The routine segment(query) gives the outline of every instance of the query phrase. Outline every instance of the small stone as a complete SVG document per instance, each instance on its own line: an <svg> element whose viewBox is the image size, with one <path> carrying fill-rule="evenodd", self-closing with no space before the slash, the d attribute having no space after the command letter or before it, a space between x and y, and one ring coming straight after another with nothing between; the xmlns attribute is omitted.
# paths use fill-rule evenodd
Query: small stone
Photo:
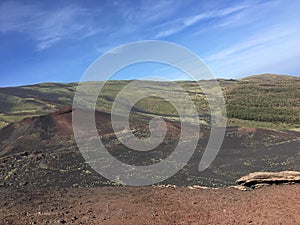
<svg viewBox="0 0 300 225"><path fill-rule="evenodd" d="M76 216L73 216L71 220L74 221L78 219Z"/></svg>

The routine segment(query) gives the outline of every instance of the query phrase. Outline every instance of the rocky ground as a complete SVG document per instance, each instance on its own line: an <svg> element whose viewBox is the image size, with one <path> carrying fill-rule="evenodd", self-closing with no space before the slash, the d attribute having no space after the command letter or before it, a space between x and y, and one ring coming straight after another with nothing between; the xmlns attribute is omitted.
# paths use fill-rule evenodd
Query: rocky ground
<svg viewBox="0 0 300 225"><path fill-rule="evenodd" d="M211 132L208 123L201 124L200 132L190 125L191 134L199 134L199 141L194 154L184 168L161 184L174 184L181 187L166 186L140 187L121 187L96 173L84 160L74 140L72 122L72 110L71 105L76 84L43 84L24 87L4 88L0 90L0 224L42 224L131 224L182 224L300 224L300 184L286 185L273 185L287 182L300 183L300 167L300 143L299 120L299 79L288 77L269 83L275 80L274 76L262 76L258 81L254 79L220 81L225 93L229 118L224 141L219 153L209 168L199 174L198 167ZM112 156L125 163L135 165L149 165L167 158L177 144L180 133L180 123L176 120L169 120L169 115L165 114L168 131L165 139L158 148L148 152L136 152L122 145L117 139L111 125L111 115L107 113L117 91L123 87L127 81L114 81L107 88L106 96L101 99L101 106L94 116L100 139ZM137 115L132 120L132 132L138 137L147 137L149 130L148 123L152 117L142 104L136 108ZM181 83L197 101L203 121L207 118L203 95L196 84L188 83ZM239 189L233 188L212 189L197 187L187 187L195 184L210 187L227 187L235 184L235 179L239 179ZM280 174L268 173L289 170ZM253 127L277 128L277 130ZM126 137L128 131L121 133ZM85 110L81 115L85 118Z"/></svg>
<svg viewBox="0 0 300 225"><path fill-rule="evenodd" d="M300 185L273 185L249 191L243 191L232 188L216 189L189 188L161 187L114 187L57 189L19 190L19 191L0 188L0 218L1 224L111 224L126 224L130 225L155 224L266 224L300 224L300 219Z"/></svg>
<svg viewBox="0 0 300 225"><path fill-rule="evenodd" d="M0 187L20 188L71 187L91 187L110 186L114 185L94 171L85 161L78 149L74 139L72 127L72 109L67 107L55 113L40 117L28 118L0 129ZM216 158L208 169L200 173L198 167L208 140L210 131L207 127L203 126L199 134L200 138L195 152L186 166L174 176L166 180L162 184L172 184L180 186L198 185L212 187L224 187L234 185L235 180L251 172L264 171L274 172L288 170L300 171L300 132L288 131L277 131L268 129L254 128L227 127L223 144ZM117 159L130 165L150 165L167 157L176 148L180 126L175 122L167 121L168 130L165 140L156 149L146 152L132 151L118 141L111 126L110 114L102 112L96 112L96 120L99 131L100 137L110 153ZM146 135L149 131L146 117L140 121L135 121L135 135Z"/></svg>

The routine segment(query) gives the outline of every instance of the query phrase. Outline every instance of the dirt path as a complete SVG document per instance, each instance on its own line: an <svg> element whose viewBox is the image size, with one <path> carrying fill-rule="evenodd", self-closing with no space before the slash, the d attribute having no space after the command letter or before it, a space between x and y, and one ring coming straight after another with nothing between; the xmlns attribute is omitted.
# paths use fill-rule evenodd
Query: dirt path
<svg viewBox="0 0 300 225"><path fill-rule="evenodd" d="M241 191L234 189L204 189L145 187L120 187L75 189L51 189L27 190L23 193L5 189L0 189L0 218L1 224L96 224L106 224L110 225L126 224L131 225L154 224L230 224L300 224L300 185L267 186L253 191Z"/></svg>

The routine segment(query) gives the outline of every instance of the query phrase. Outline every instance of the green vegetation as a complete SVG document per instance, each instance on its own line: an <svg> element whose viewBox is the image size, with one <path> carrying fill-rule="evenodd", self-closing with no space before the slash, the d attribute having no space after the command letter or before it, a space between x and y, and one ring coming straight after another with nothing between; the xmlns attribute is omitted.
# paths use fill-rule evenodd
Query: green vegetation
<svg viewBox="0 0 300 225"><path fill-rule="evenodd" d="M72 104L73 94L77 84L68 84L46 83L42 83L42 84L26 86L18 87L0 88L0 127L4 126L10 123L22 120L23 118L35 116L44 115L54 111L61 107L66 106Z"/></svg>
<svg viewBox="0 0 300 225"><path fill-rule="evenodd" d="M277 129L289 129L300 130L300 78L288 76L283 76L268 74L264 75L251 76L238 80L226 80L220 79L219 82L224 92L227 110L228 125L232 126L259 127ZM0 88L0 127L27 117L42 115L47 114L65 106L71 106L77 83L64 84L52 83L45 83L41 84L21 87ZM166 82L156 82L148 81L143 88L133 88L132 93L138 95L146 90L154 92L162 90L163 96L150 97L143 99L136 103L133 110L133 114L137 116L146 114L159 115L172 120L178 120L178 115L174 107L162 98L165 97L174 98L174 89ZM191 81L179 81L178 84L188 93L193 101L198 112L202 123L206 124L210 124L210 110L205 95L196 83ZM110 112L116 95L131 81L108 81L104 86L99 96L96 109L104 111ZM97 88L93 82L89 82L90 87L87 91L87 95ZM200 81L202 85L210 87L211 81ZM180 99L174 99L178 102L183 101ZM186 109L188 115L190 109Z"/></svg>
<svg viewBox="0 0 300 225"><path fill-rule="evenodd" d="M17 171L17 168L13 168L12 170L8 172L8 173L4 178L4 180L6 180L11 176Z"/></svg>
<svg viewBox="0 0 300 225"><path fill-rule="evenodd" d="M270 75L265 75L263 76L259 76L249 77L241 80L227 92L227 115L229 118L240 119L238 120L232 120L237 126L241 122L248 121L248 125L254 122L253 126L258 127L283 128L283 129L290 128L300 128L300 80L299 78Z"/></svg>

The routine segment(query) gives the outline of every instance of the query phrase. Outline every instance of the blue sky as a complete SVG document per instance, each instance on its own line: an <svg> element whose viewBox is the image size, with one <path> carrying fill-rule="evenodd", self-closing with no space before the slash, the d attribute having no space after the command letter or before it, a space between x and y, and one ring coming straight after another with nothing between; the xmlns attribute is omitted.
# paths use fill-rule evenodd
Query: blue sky
<svg viewBox="0 0 300 225"><path fill-rule="evenodd" d="M197 53L211 69L216 77L229 78L237 78L252 74L269 73L300 75L300 0L274 0L270 1L254 0L245 1L187 0L163 0L159 1L147 0L122 0L98 1L94 0L78 1L0 1L0 86L11 86L44 82L64 82L79 81L84 72L91 63L107 51L121 44L142 40L161 40L173 42L183 46ZM117 78L127 79L138 78L139 74L152 75L163 70L156 65L151 66L147 65L125 70ZM181 74L170 69L167 78L175 80L182 79Z"/></svg>

